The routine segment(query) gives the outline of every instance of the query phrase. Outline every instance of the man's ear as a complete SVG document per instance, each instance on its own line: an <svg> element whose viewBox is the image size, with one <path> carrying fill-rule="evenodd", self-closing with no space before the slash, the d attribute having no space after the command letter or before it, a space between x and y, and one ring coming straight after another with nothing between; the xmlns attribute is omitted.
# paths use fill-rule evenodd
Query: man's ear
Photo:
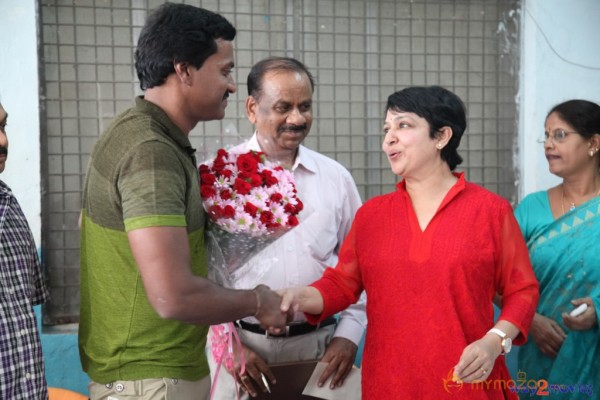
<svg viewBox="0 0 600 400"><path fill-rule="evenodd" d="M180 82L185 85L190 86L192 82L192 76L190 72L190 68L194 68L189 63L185 62L178 62L174 64L175 74Z"/></svg>
<svg viewBox="0 0 600 400"><path fill-rule="evenodd" d="M255 97L251 95L247 97L246 102L246 110L247 116L252 125L256 125L256 116L258 105L258 103Z"/></svg>

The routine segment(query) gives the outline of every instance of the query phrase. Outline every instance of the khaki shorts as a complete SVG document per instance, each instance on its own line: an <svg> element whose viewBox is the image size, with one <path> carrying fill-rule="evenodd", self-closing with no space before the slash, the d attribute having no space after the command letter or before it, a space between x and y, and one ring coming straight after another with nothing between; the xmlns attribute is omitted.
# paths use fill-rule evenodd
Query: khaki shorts
<svg viewBox="0 0 600 400"><path fill-rule="evenodd" d="M208 400L210 393L210 376L197 381L188 381L179 379L163 378L138 380L136 381L117 381L107 384L100 384L92 381L88 386L91 400L181 400Z"/></svg>

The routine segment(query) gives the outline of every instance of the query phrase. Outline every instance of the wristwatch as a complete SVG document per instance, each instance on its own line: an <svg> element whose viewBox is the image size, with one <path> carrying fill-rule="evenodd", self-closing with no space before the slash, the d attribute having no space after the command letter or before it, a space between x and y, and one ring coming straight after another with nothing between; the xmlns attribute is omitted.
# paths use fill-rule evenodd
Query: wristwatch
<svg viewBox="0 0 600 400"><path fill-rule="evenodd" d="M492 328L486 333L492 333L498 335L501 339L501 344L502 350L501 355L505 355L505 354L509 353L512 347L512 339L505 333L501 330L496 328Z"/></svg>

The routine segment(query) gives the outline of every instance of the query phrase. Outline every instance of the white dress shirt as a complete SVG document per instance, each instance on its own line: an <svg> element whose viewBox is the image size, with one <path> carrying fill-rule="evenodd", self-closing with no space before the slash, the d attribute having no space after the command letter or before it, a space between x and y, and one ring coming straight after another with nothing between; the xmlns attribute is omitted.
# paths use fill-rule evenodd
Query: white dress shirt
<svg viewBox="0 0 600 400"><path fill-rule="evenodd" d="M349 231L356 211L361 205L360 197L351 174L340 163L300 145L292 170L299 199L304 203L304 209L298 214L299 224L257 254L248 262L233 273L232 278L234 288L247 289L264 284L275 290L289 287L306 286L319 279L327 267L335 267L338 257L338 252L344 239ZM367 324L366 311L366 296L364 292L359 301L342 312L334 335L348 339L358 345ZM261 151L256 132L249 141L233 148L231 152ZM304 320L304 313L298 313L294 320ZM256 323L255 319L249 318L248 322Z"/></svg>

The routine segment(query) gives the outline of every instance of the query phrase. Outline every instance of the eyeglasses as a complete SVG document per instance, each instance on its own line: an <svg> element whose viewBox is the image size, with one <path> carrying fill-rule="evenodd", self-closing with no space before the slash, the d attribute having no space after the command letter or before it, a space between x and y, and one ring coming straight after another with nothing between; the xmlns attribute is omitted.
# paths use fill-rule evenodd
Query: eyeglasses
<svg viewBox="0 0 600 400"><path fill-rule="evenodd" d="M550 134L546 132L538 139L537 138L537 142L541 144L545 144L549 138L550 139L551 139L553 144L557 143L561 143L564 142L567 136L572 133L578 133L574 131L566 131L562 129L556 129Z"/></svg>

